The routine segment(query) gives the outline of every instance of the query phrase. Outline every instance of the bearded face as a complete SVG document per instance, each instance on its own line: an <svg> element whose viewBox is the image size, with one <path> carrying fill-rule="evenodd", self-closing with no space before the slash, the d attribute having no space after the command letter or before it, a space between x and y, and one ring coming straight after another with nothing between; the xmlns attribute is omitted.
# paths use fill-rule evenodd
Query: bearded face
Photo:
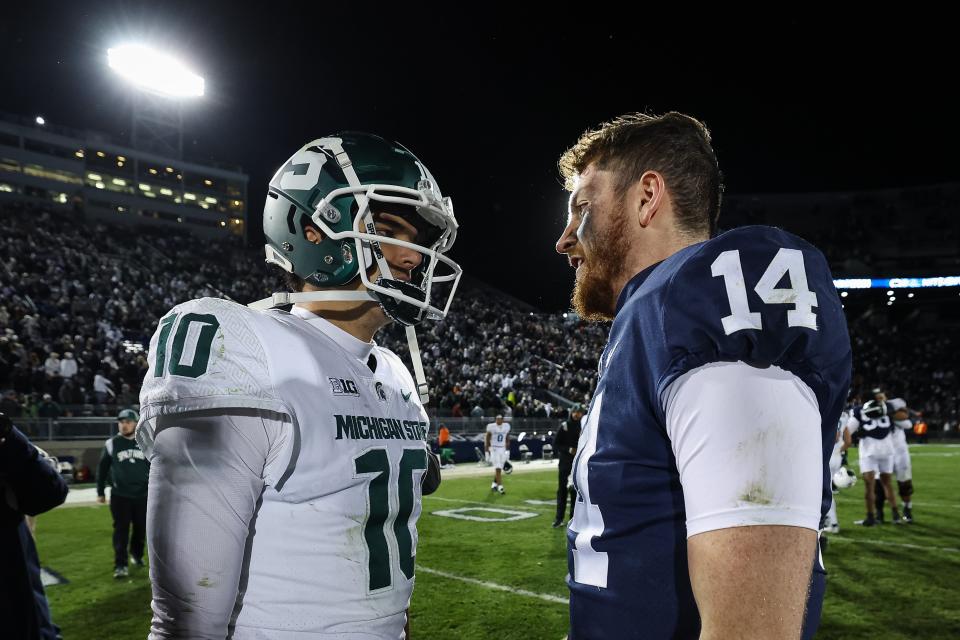
<svg viewBox="0 0 960 640"><path fill-rule="evenodd" d="M610 321L614 316L618 292L615 288L624 278L627 267L626 213L623 198L616 196L609 172L597 170L591 166L578 178L576 187L571 195L568 222L557 244L557 251L566 254L570 263L576 270L576 279L572 299L573 309L584 319L595 321Z"/></svg>

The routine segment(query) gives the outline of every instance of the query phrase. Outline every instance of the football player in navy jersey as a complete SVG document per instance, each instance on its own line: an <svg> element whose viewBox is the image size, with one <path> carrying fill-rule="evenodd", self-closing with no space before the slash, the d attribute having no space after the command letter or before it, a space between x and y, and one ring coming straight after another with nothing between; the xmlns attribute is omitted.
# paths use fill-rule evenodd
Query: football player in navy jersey
<svg viewBox="0 0 960 640"><path fill-rule="evenodd" d="M898 455L894 433L910 428L912 424L906 417L905 403L899 398L895 402L886 400L886 396L879 391L875 398L853 409L845 426L851 434L860 431L859 454L860 471L864 480L867 514L865 519L855 523L870 527L882 522L882 502L876 500L876 491L882 492L891 505L891 516L894 524L901 524L901 518L892 484L892 479ZM879 518L875 516L875 511L879 512ZM901 465L901 473L906 475Z"/></svg>
<svg viewBox="0 0 960 640"><path fill-rule="evenodd" d="M905 433L913 428L913 423L909 418L909 412L905 400L901 398L888 399L884 390L879 387L872 390L875 402L884 403L888 406L888 412L898 428L891 430L891 436L894 450L893 473L896 477L900 498L903 504L903 517L901 522L908 523L913 523L912 504L913 487L912 478L912 466L910 454ZM883 508L886 500L885 491L875 491L876 497L875 501L878 521L883 521Z"/></svg>
<svg viewBox="0 0 960 640"><path fill-rule="evenodd" d="M573 473L580 502L568 530L570 607L570 640L700 638L811 638L817 629L825 588L825 572L818 556L817 534L832 499L828 463L851 374L851 349L843 312L825 257L806 241L778 229L758 226L739 228L714 237L723 184L707 128L694 118L673 112L660 116L626 115L585 134L559 161L570 195L568 221L556 247L577 271L572 305L583 318L612 322L609 340L599 362L597 387L582 430Z"/></svg>

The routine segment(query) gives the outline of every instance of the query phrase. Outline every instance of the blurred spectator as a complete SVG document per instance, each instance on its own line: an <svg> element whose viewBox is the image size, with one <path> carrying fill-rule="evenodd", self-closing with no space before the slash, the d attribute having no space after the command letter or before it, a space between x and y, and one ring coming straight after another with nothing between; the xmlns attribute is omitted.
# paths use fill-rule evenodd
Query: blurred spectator
<svg viewBox="0 0 960 640"><path fill-rule="evenodd" d="M79 399L77 395L75 386L72 380L67 379L62 384L58 392L58 398L61 405L70 405L79 403Z"/></svg>
<svg viewBox="0 0 960 640"><path fill-rule="evenodd" d="M44 364L45 372L48 378L53 378L60 375L61 370L59 354L55 352L51 352Z"/></svg>
<svg viewBox="0 0 960 640"><path fill-rule="evenodd" d="M78 373L78 366L72 352L67 351L60 363L60 374L63 379L70 380Z"/></svg>
<svg viewBox="0 0 960 640"><path fill-rule="evenodd" d="M94 379L94 391L97 404L105 404L115 395L111 387L112 385L111 381L105 376L103 371L98 371Z"/></svg>
<svg viewBox="0 0 960 640"><path fill-rule="evenodd" d="M122 407L129 407L133 405L138 404L139 400L138 395L131 390L131 386L127 383L122 383L120 394L117 394L116 400L116 404Z"/></svg>
<svg viewBox="0 0 960 640"><path fill-rule="evenodd" d="M62 414L62 409L58 403L54 402L50 393L43 395L43 399L38 408L38 416L42 418L53 419L59 418Z"/></svg>
<svg viewBox="0 0 960 640"><path fill-rule="evenodd" d="M445 425L441 424L438 433L438 446L441 448L449 446L450 442L450 434L449 430Z"/></svg>

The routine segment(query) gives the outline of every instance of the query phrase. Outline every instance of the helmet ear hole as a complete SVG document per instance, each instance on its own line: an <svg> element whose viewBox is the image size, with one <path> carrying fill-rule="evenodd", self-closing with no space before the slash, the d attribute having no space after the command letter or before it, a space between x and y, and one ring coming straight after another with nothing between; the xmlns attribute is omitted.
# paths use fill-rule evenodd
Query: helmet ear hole
<svg viewBox="0 0 960 640"><path fill-rule="evenodd" d="M301 214L299 222L302 237L309 242L314 242L318 243L322 241L324 237L322 233L313 222L311 218L305 214ZM319 236L319 239L315 241L310 239L307 233L308 229L312 231Z"/></svg>

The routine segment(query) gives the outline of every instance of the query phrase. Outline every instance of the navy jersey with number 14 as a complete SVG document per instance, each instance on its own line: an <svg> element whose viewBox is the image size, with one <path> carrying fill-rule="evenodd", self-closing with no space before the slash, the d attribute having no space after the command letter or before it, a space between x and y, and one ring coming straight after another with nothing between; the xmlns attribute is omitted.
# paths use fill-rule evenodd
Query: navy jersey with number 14
<svg viewBox="0 0 960 640"><path fill-rule="evenodd" d="M815 247L795 236L772 227L743 227L685 248L634 277L622 291L607 345L600 359L598 383L580 439L574 474L580 500L568 533L568 584L570 588L570 640L698 638L700 619L690 582L687 558L687 516L683 488L668 433L664 399L669 386L684 374L719 363L743 363L757 369L777 368L810 388L819 411L821 441L812 450L822 453L822 516L830 506L831 491L828 462L851 375L851 352L844 314L825 258ZM825 585L825 573L818 559L814 567L803 637L810 637L818 625ZM817 506L815 496L808 507L815 527Z"/></svg>

